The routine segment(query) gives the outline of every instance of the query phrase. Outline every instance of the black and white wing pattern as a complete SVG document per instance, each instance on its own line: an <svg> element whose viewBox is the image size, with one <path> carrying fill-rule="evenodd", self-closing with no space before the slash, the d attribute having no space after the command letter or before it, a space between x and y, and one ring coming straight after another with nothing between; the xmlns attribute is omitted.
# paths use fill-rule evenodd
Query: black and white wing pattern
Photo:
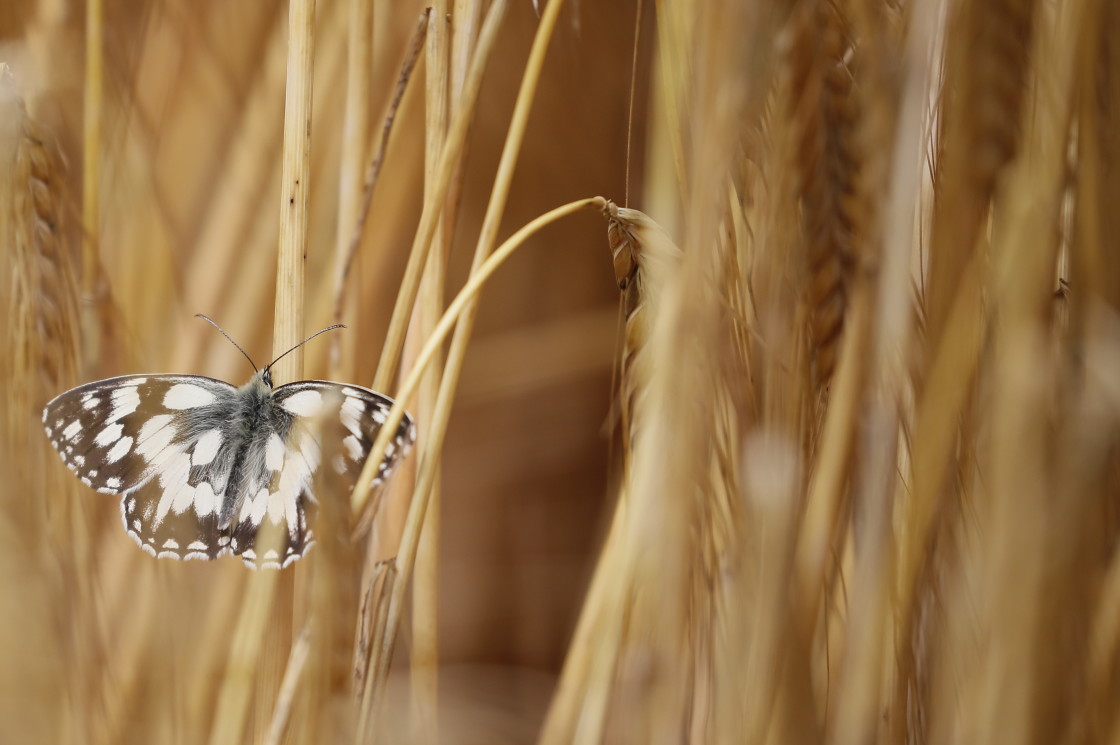
<svg viewBox="0 0 1120 745"><path fill-rule="evenodd" d="M277 519L282 509L289 532L282 560L285 566L300 555L313 542L308 520L312 522L318 500L313 492L314 477L320 465L331 469L341 490L348 495L354 487L371 448L393 404L391 399L366 388L312 379L279 386L272 395L275 408L290 415L289 424L278 423L267 446L255 457L251 452L246 459L246 473L251 481L233 522L231 550L248 561L268 562L277 559L267 554L257 556L257 536L261 526ZM416 429L407 413L388 447L371 485L371 490L388 478L397 464L409 451L416 438Z"/></svg>
<svg viewBox="0 0 1120 745"><path fill-rule="evenodd" d="M345 486L352 487L392 402L368 389L323 381L302 381L272 389L266 368L240 388L208 377L176 375L125 376L87 384L62 394L45 407L42 418L49 438L68 467L86 484L102 492L121 495L121 513L125 528L142 549L154 556L184 559L212 559L225 554L240 555L250 567L285 567L302 556L313 545L314 478L324 453L336 453L331 464ZM386 477L415 440L415 429L407 415L381 466L378 481ZM273 536L258 557L258 533ZM322 437L332 439L324 449Z"/></svg>
<svg viewBox="0 0 1120 745"><path fill-rule="evenodd" d="M218 509L231 468L231 453L209 422L229 421L236 415L238 392L234 386L219 380L195 376L150 375L113 378L80 386L57 397L44 408L43 420L47 435L67 466L88 486L105 493L122 495L121 508L126 530L148 554L180 558L214 558L222 552L218 540Z"/></svg>

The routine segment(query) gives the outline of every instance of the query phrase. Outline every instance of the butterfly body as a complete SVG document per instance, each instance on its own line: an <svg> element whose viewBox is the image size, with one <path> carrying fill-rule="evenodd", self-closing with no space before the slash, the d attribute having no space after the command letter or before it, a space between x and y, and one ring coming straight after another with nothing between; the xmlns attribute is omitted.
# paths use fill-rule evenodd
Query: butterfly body
<svg viewBox="0 0 1120 745"><path fill-rule="evenodd" d="M309 522L317 504L313 483L321 464L331 468L343 487L352 488L393 401L365 388L324 381L301 381L274 388L267 367L238 388L217 379L184 375L123 376L84 385L58 396L44 407L43 420L47 435L67 466L89 486L103 492L120 495L123 526L144 551L156 556L186 559L212 559L225 554L240 555L249 566L284 567L301 557L314 542ZM406 414L373 483L385 479L415 439L415 428ZM258 530L273 524L272 539L258 557Z"/></svg>

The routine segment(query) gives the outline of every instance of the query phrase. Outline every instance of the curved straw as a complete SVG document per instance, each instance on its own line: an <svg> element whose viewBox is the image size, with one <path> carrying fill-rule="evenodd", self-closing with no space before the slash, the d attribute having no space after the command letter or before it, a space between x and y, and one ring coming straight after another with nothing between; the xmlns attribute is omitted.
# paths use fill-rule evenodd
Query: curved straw
<svg viewBox="0 0 1120 745"><path fill-rule="evenodd" d="M415 392L425 371L468 303L473 300L483 285L504 261L531 236L547 225L588 206L604 209L607 203L605 198L597 196L571 202L553 209L529 222L503 243L470 278L449 306L417 357L405 380L396 393L394 403L381 427L352 493L352 508L355 514L360 513L368 498L373 477L390 441L395 435L404 416L404 404Z"/></svg>

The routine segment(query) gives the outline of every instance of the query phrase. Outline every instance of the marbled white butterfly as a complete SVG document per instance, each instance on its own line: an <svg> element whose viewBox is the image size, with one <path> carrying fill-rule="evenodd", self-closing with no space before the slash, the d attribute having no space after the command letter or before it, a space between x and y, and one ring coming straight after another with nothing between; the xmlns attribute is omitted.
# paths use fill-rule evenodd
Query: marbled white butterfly
<svg viewBox="0 0 1120 745"><path fill-rule="evenodd" d="M227 554L239 555L251 567L283 568L300 558L314 543L311 524L317 502L312 483L324 454L346 490L352 489L381 426L393 402L385 396L358 386L315 380L288 383L273 390L270 369L276 359L239 388L217 379L190 375L130 375L93 382L65 392L46 405L42 418L48 437L68 467L87 485L101 492L122 495L121 512L125 530L149 555L182 559L212 559ZM415 441L415 427L406 413L373 482L382 482ZM257 556L257 532L266 521L278 526L269 548ZM338 438L330 447L324 448L321 438Z"/></svg>

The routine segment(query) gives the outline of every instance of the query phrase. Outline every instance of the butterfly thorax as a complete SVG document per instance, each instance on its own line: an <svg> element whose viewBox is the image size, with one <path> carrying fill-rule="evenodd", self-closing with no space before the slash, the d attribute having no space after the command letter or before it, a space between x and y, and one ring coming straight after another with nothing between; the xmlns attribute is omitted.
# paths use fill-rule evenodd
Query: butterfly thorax
<svg viewBox="0 0 1120 745"><path fill-rule="evenodd" d="M264 470L263 466L270 436L284 437L291 425L291 414L275 404L269 371L263 370L254 375L249 382L237 389L236 402L230 419L225 425L232 440L237 443L231 471L222 500L219 525L223 529L231 525L240 505L241 497L252 495L267 484L256 483L256 479Z"/></svg>

